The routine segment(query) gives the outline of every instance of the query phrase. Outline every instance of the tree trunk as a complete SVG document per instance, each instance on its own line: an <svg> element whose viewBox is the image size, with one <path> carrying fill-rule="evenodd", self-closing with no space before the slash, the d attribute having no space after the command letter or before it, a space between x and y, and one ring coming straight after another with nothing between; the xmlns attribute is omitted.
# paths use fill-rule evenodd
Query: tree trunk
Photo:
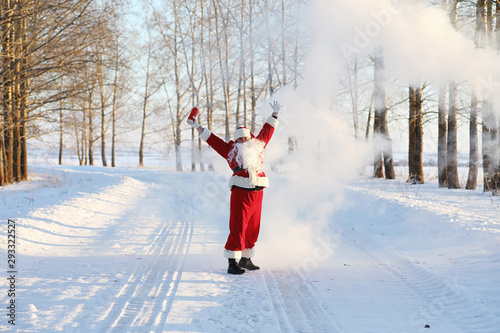
<svg viewBox="0 0 500 333"><path fill-rule="evenodd" d="M230 121L230 90L229 59L229 37L227 32L228 19L223 18L220 9L220 2L215 3L216 0L213 0L214 4L214 12L216 35L216 42L219 58L219 63L221 71L222 83L224 98L225 120L225 140L228 141L231 139ZM219 18L222 18L222 26L224 29L224 40L223 40L222 33L219 28ZM231 14L229 9L231 0L227 6L228 16ZM222 42L224 42L224 51L223 48Z"/></svg>
<svg viewBox="0 0 500 333"><path fill-rule="evenodd" d="M118 46L116 46L115 62L113 87L112 110L111 118L112 126L112 134L111 160L112 158L111 164L112 168L116 166L116 115L117 110L118 90L118 82L119 60L120 58L119 53Z"/></svg>
<svg viewBox="0 0 500 333"><path fill-rule="evenodd" d="M21 49L22 58L20 62L20 93L18 97L20 100L20 108L19 112L20 116L19 142L20 152L20 174L19 181L24 181L28 179L28 170L27 147L27 116L28 100L30 80L25 70L30 66L31 56L28 47L29 44L27 34L27 18L23 15L21 15L20 23ZM23 7L26 5L23 2Z"/></svg>
<svg viewBox="0 0 500 333"><path fill-rule="evenodd" d="M84 107L82 114L82 121L81 125L82 129L81 134L81 156L80 165L86 165L88 164L87 143L87 128L86 123L87 115L87 111Z"/></svg>
<svg viewBox="0 0 500 333"><path fill-rule="evenodd" d="M5 156L4 134L3 132L3 123L1 119L0 121L0 186L2 186L6 185L5 170L5 163L6 165Z"/></svg>
<svg viewBox="0 0 500 333"><path fill-rule="evenodd" d="M469 157L469 170L468 177L466 185L466 189L472 190L476 189L477 184L478 168L478 142L477 115L478 101L475 93L472 93L471 100L470 120L469 127L470 138Z"/></svg>
<svg viewBox="0 0 500 333"><path fill-rule="evenodd" d="M358 138L359 126L358 105L359 101L358 92L358 65L357 56L354 59L354 67L352 73L352 79L349 72L350 93L352 104L353 122L354 130L354 134L355 138Z"/></svg>
<svg viewBox="0 0 500 333"><path fill-rule="evenodd" d="M60 105L59 116L59 155L58 164L61 165L62 165L63 147L63 135L64 131L63 116L62 105Z"/></svg>
<svg viewBox="0 0 500 333"><path fill-rule="evenodd" d="M251 132L256 132L256 113L257 97L255 79L255 63L254 65L255 59L254 47L253 40L254 42L253 32L253 23L254 19L253 14L253 4L251 0L249 7L249 43L250 43L249 47L250 53L250 89L251 115L250 128Z"/></svg>
<svg viewBox="0 0 500 333"><path fill-rule="evenodd" d="M381 127L380 112L374 112L374 149L374 178L384 178L383 160L382 151L379 145L378 141L379 135L381 132Z"/></svg>
<svg viewBox="0 0 500 333"><path fill-rule="evenodd" d="M287 59L286 55L287 51L286 25L286 11L285 0L281 0L281 26L282 58L282 72L283 77L282 79L281 86L286 86L287 84L288 79L287 74Z"/></svg>
<svg viewBox="0 0 500 333"><path fill-rule="evenodd" d="M483 106L482 129L483 159L484 191L491 191L493 195L500 195L500 153L499 130L498 116L493 103ZM500 48L500 24L498 20L500 19L500 5L497 1L495 8L496 14L493 13L493 0L486 0L486 16L487 44L498 51ZM496 27L494 27L494 18L496 15ZM497 36L494 38L496 32Z"/></svg>
<svg viewBox="0 0 500 333"><path fill-rule="evenodd" d="M460 187L458 176L457 145L457 86L455 81L451 81L449 85L449 107L448 122L447 145L447 180L449 189L455 189ZM450 21L452 26L456 29L457 25L457 19L458 3L462 0L453 0L450 11Z"/></svg>
<svg viewBox="0 0 500 333"><path fill-rule="evenodd" d="M213 76L212 55L212 51L210 47L208 49L208 53L205 44L205 28L203 25L200 35L201 40L202 66L203 78L205 83L206 105L206 125L209 130L212 130L212 118L213 110L212 108L214 95L213 88ZM207 17L208 33L208 45L212 45L212 38L211 19ZM201 13L202 17L200 21L205 22L204 18L205 10L204 4L205 3L201 2ZM200 162L203 166L202 144L200 138L199 147L200 151L199 154L200 158ZM213 166L211 162L208 167L209 170L213 171Z"/></svg>
<svg viewBox="0 0 500 333"><path fill-rule="evenodd" d="M409 177L408 181L413 184L424 184L423 163L423 125L422 116L423 118L422 109L422 88L419 86L409 86L409 154L408 159L409 173Z"/></svg>
<svg viewBox="0 0 500 333"><path fill-rule="evenodd" d="M139 152L139 166L144 166L144 152L146 129L146 122L148 115L147 108L148 110L148 101L150 94L149 89L150 81L151 49L151 39L148 42L148 55L146 69L146 76L145 80L143 100L142 107L142 120L140 141Z"/></svg>
<svg viewBox="0 0 500 333"><path fill-rule="evenodd" d="M446 106L447 102L447 90L446 86L441 86L439 89L438 116L438 180L440 188L447 187L448 182L447 179L447 110Z"/></svg>
<svg viewBox="0 0 500 333"><path fill-rule="evenodd" d="M7 0L2 2L2 10L4 17L2 21L2 30L4 33L2 43L2 69L4 72L2 76L3 96L2 95L3 127L2 131L3 141L3 185L12 183L14 181L13 172L13 121L12 117L13 111L13 91L13 75L12 64L14 53L12 45L14 41L12 39L13 12L10 0Z"/></svg>
<svg viewBox="0 0 500 333"><path fill-rule="evenodd" d="M76 114L75 112L72 113L73 117L73 125L75 136L77 155L79 163L79 165L82 165L82 157L81 150L80 137L78 129L79 128L77 119Z"/></svg>
<svg viewBox="0 0 500 333"><path fill-rule="evenodd" d="M101 154L102 162L103 166L107 167L106 150L106 139L105 124L106 120L105 113L105 107L103 104L101 107Z"/></svg>
<svg viewBox="0 0 500 333"><path fill-rule="evenodd" d="M381 48L376 48L374 56L374 108L375 112L374 123L374 130L375 142L379 141L375 146L374 175L376 177L383 177L382 165L385 171L385 175L386 179L394 179L395 175L393 163L392 150L392 143L388 133L387 118L387 109L388 111L386 95L383 52Z"/></svg>
<svg viewBox="0 0 500 333"><path fill-rule="evenodd" d="M246 42L244 38L245 34L245 18L246 0L241 0L241 11L240 36L240 56L239 60L240 68L238 83L237 99L236 116L236 125L242 125L246 127L248 126L247 121L246 98L246 56L245 58L246 47L245 46Z"/></svg>
<svg viewBox="0 0 500 333"><path fill-rule="evenodd" d="M447 173L448 189L455 189L460 188L459 180L458 175L458 167L457 136L457 87L455 82L451 80L449 87L449 105L448 124L447 147Z"/></svg>
<svg viewBox="0 0 500 333"><path fill-rule="evenodd" d="M20 82L21 78L18 73L21 73L21 69L20 62L16 61L15 70L16 75L13 90L14 90L13 103L13 135L14 133L12 144L13 142L13 162L14 180L17 182L21 181L21 150L20 139L21 135L20 130L21 116L20 112L22 107L20 97L21 93ZM20 45L15 46L15 54L21 54ZM18 30L14 33L18 34ZM19 28L17 26L16 30Z"/></svg>
<svg viewBox="0 0 500 333"><path fill-rule="evenodd" d="M267 56L268 78L267 80L269 92L269 96L273 96L275 88L273 81L273 44L271 38L271 34L268 34L267 41L268 47ZM270 31L269 22L269 1L267 0L265 2L265 20L267 29L265 30Z"/></svg>
<svg viewBox="0 0 500 333"><path fill-rule="evenodd" d="M106 102L107 98L105 97L104 84L103 62L101 53L99 55L98 64L99 69L98 70L98 77L100 89L100 98L101 106L100 104L101 116L101 124L100 128L101 140L101 153L102 165L106 167L107 166L106 151L106 130L105 132L106 118L105 112L106 110Z"/></svg>
<svg viewBox="0 0 500 333"><path fill-rule="evenodd" d="M469 170L466 188L472 190L476 189L478 172L478 137L477 120L478 100L475 92L472 92L471 97L471 103L469 127L470 144L469 151ZM483 48L485 45L486 29L485 0L478 0L476 3L476 19L475 42L477 48Z"/></svg>
<svg viewBox="0 0 500 333"><path fill-rule="evenodd" d="M176 96L175 118L173 132L174 130L174 141L176 156L176 171L180 172L183 170L181 145L182 141L181 132L182 110L182 106L181 104L183 96L181 85L181 79L179 57L179 40L182 40L183 36L180 35L179 27L180 23L179 21L180 19L177 12L177 2L174 2L174 15L176 23L175 23L173 47L173 53L174 67L173 69L175 78Z"/></svg>
<svg viewBox="0 0 500 333"><path fill-rule="evenodd" d="M90 99L89 111L88 116L89 123L88 121L88 157L89 165L93 166L94 165L93 152L93 146L94 142L93 133L93 105Z"/></svg>
<svg viewBox="0 0 500 333"><path fill-rule="evenodd" d="M493 192L497 190L497 176L498 143L497 130L498 126L496 116L490 103L483 103L482 132L483 162L484 186L484 191L488 192L491 191Z"/></svg>

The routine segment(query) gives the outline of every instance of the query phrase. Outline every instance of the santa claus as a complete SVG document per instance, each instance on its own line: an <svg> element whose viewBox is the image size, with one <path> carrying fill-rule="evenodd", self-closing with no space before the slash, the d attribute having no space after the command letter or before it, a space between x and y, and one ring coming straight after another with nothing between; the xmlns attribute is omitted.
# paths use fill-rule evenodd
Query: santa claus
<svg viewBox="0 0 500 333"><path fill-rule="evenodd" d="M278 125L278 116L281 105L275 100L271 105L273 113L266 121L258 135L254 136L247 127L239 126L234 133L234 140L226 142L198 123L197 109L193 109L192 113L187 121L189 125L195 128L200 134L200 138L207 142L219 155L226 159L233 173L229 181L229 187L231 191L230 208L229 235L225 247L224 256L229 260L228 273L233 274L243 274L247 270L260 270L251 260L255 253L254 247L259 235L263 194L263 189L269 186L269 182L262 168L263 164L264 150L271 139L275 129Z"/></svg>

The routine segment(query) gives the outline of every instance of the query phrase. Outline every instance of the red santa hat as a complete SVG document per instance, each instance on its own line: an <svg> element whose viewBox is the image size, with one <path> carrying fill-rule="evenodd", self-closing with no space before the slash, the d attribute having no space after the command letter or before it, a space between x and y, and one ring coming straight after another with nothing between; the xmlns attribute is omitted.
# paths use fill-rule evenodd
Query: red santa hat
<svg viewBox="0 0 500 333"><path fill-rule="evenodd" d="M240 138L245 137L251 138L252 136L252 135L249 129L243 126L239 126L234 133L234 141L235 141Z"/></svg>

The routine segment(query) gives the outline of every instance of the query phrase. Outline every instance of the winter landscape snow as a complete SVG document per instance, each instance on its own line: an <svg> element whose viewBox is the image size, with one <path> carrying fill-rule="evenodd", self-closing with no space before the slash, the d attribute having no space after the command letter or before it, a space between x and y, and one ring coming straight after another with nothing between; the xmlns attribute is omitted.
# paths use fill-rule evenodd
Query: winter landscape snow
<svg viewBox="0 0 500 333"><path fill-rule="evenodd" d="M305 18L314 36L304 66L303 80L299 88L283 87L271 97L283 104L278 127L266 152L265 168L271 184L264 194L261 231L254 260L262 269L237 276L227 274L227 261L222 254L228 231L229 207L228 179L231 174L224 161L204 149L204 163L214 163L215 172L175 172L160 160L148 160L145 168L120 165L115 168L66 164L57 166L51 157L37 157L36 147L30 148L30 180L0 188L1 263L0 278L0 331L23 332L187 332L210 333L240 332L383 333L500 333L500 198L484 192L481 183L476 190L438 188L436 167L425 168L425 184L409 185L406 167L397 167L397 180L372 179L373 146L354 138L352 125L341 108L333 103L349 54L367 58L378 43L385 48L387 72L406 88L410 82L441 83L452 79L476 82L479 90L498 71L498 57L477 49L473 42L451 28L448 17L436 8L405 5L394 9L388 1L356 0L348 1L314 1ZM268 100L259 102L259 117L269 117ZM295 137L298 149L289 155L288 137ZM436 153L434 137L428 139L426 153ZM408 146L406 140L393 139L395 149ZM458 170L461 185L467 178L467 169Z"/></svg>
<svg viewBox="0 0 500 333"><path fill-rule="evenodd" d="M439 189L432 167L425 171L429 181L421 185L409 185L404 180L404 170L398 168L400 179L389 181L370 178L370 171L352 178L344 185L322 190L321 197L294 199L288 197L300 184L290 184L285 170L268 171L272 184L265 194L262 231L255 260L263 269L238 276L226 274L227 262L221 255L227 234L229 193L224 172L178 173L159 168L153 169L62 166L41 163L32 166L30 181L0 189L0 218L2 222L2 286L0 296L3 311L0 330L22 332L395 332L498 332L500 325L500 200L479 189L474 191ZM15 221L16 251L15 298L8 295L7 220ZM9 323L7 304L15 299L15 326Z"/></svg>

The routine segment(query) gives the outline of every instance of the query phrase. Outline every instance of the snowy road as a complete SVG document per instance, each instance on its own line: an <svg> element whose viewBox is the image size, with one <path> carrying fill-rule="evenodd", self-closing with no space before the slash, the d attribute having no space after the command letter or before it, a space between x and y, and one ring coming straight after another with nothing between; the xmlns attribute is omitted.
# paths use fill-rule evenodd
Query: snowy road
<svg viewBox="0 0 500 333"><path fill-rule="evenodd" d="M33 183L17 185L1 192L1 219L17 219L20 255L16 327L9 326L6 320L0 322L0 330L13 329L20 332L395 332L497 332L500 325L500 263L498 206L482 193L437 191L430 184L420 188L402 188L398 183L359 181L345 189L346 205L331 215L329 226L332 238L332 256L324 256L324 251L315 253L315 262L300 260L294 267L299 269L270 269L269 260L262 253L258 258L263 270L238 276L226 275L226 263L221 250L226 237L228 196L224 177L213 173L181 174L150 170L90 168L40 168L40 176ZM7 293L1 293L2 305L7 303Z"/></svg>
<svg viewBox="0 0 500 333"><path fill-rule="evenodd" d="M348 206L345 210L336 213L336 231L342 235L332 265L308 274L328 301L330 307L341 321L346 332L498 332L500 325L500 290L498 286L500 267L499 238L497 232L500 225L498 198L493 202L491 197L480 192L457 191L451 195L447 189L434 189L435 184L413 187L396 182L374 181L364 181L354 186L349 186L346 193Z"/></svg>

